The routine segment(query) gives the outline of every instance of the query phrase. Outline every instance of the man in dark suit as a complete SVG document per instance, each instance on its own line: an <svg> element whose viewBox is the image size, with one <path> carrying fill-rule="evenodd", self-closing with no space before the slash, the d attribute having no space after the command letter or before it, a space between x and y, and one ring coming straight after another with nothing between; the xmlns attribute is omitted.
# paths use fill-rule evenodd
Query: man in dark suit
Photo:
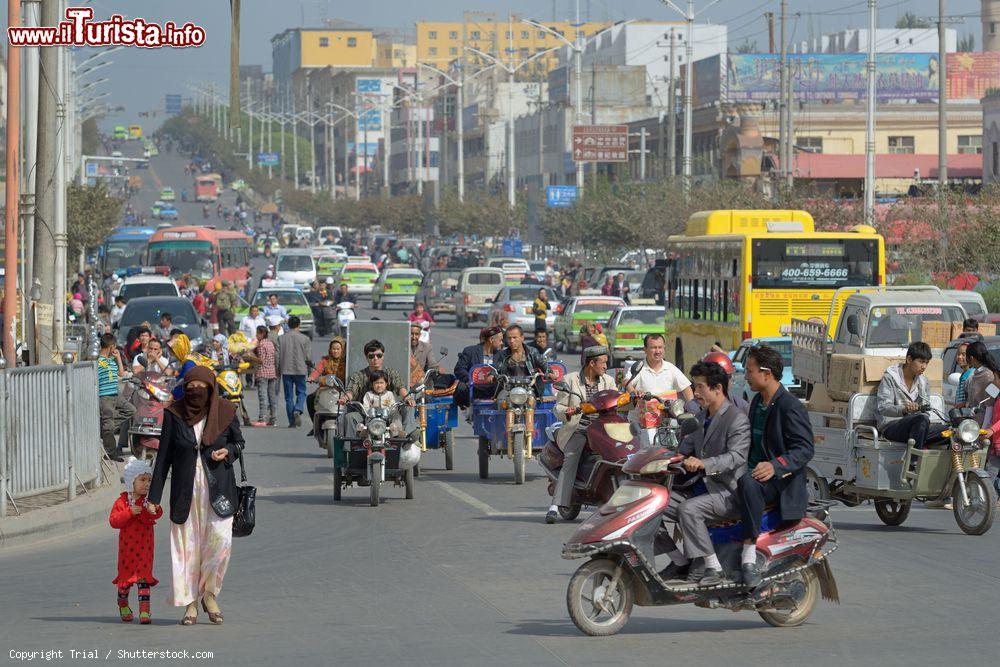
<svg viewBox="0 0 1000 667"><path fill-rule="evenodd" d="M739 501L744 541L742 557L742 567L744 582L748 588L754 588L762 582L756 560L756 542L760 532L765 507L770 503L779 502L782 521L799 521L805 515L808 499L806 483L806 467L814 453L813 434L807 410L801 402L785 390L780 381L783 369L782 357L778 351L767 346L754 346L748 353L746 365L746 379L752 390L758 392L750 404L751 441L747 461L749 470L739 479L737 496Z"/></svg>
<svg viewBox="0 0 1000 667"><path fill-rule="evenodd" d="M722 568L709 535L708 523L735 518L739 513L736 496L737 481L745 470L747 453L750 445L750 424L746 415L730 403L727 396L728 378L724 368L717 363L701 361L690 370L695 399L702 408L697 417L700 427L681 441L679 452L686 456L683 465L689 473L704 472L704 478L687 490L675 489L665 513L666 520L679 524L683 538L683 555L665 531L657 535L658 551L667 552L672 562L660 575L665 579L687 578L688 582L704 585L717 585L722 582Z"/></svg>
<svg viewBox="0 0 1000 667"><path fill-rule="evenodd" d="M465 347L458 357L454 371L454 375L459 382L454 395L455 402L459 407L468 408L470 400L469 396L470 372L474 367L484 364L492 364L494 355L503 347L503 331L498 327L490 327L480 330L480 344Z"/></svg>

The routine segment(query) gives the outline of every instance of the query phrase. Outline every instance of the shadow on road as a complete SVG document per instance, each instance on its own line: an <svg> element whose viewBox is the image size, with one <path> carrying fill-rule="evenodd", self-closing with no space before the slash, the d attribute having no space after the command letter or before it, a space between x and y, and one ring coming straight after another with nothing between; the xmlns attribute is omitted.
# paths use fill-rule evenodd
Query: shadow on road
<svg viewBox="0 0 1000 667"><path fill-rule="evenodd" d="M136 619L131 624L127 623L122 623L117 616L80 617L72 616L34 617L30 620L37 621L65 623L93 623L105 625L125 626L132 625L139 625L138 620L138 612L136 612ZM179 625L180 615L176 620L168 617L164 618L153 618L151 625L157 626L166 626ZM183 611L180 607L177 612Z"/></svg>
<svg viewBox="0 0 1000 667"><path fill-rule="evenodd" d="M956 525L955 531L950 530L906 525L892 527L879 524L853 523L835 519L835 526L839 531L848 530L877 533L899 533L922 534L950 534L954 532L960 532Z"/></svg>
<svg viewBox="0 0 1000 667"><path fill-rule="evenodd" d="M688 620L645 618L637 618L633 616L618 635L639 634L662 634L666 636L672 633L687 632L721 632L733 630L743 630L761 627L762 621L752 619L748 616L746 621L734 620ZM541 637L584 637L570 620L550 620L529 620L518 623L506 633L511 634Z"/></svg>
<svg viewBox="0 0 1000 667"><path fill-rule="evenodd" d="M441 481L455 483L468 483L478 485L502 485L515 486L513 476L512 466L510 471L502 471L492 474L488 479L480 479L477 472L466 473L442 471L441 473L434 475L434 479ZM546 477L537 475L533 476L526 476L525 485L534 484L538 482L547 481Z"/></svg>

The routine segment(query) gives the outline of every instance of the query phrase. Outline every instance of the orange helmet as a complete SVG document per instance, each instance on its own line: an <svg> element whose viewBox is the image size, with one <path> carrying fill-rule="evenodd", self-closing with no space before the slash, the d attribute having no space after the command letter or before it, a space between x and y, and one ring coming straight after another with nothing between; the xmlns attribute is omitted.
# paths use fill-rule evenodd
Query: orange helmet
<svg viewBox="0 0 1000 667"><path fill-rule="evenodd" d="M728 355L722 352L710 352L703 357L701 361L708 362L713 362L719 364L725 372L727 376L732 376L734 372L734 365Z"/></svg>

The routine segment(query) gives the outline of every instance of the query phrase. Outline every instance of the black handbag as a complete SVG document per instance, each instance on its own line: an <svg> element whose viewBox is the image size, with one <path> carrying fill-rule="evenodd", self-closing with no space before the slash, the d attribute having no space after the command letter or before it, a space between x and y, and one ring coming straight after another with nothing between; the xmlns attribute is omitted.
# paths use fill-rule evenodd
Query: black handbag
<svg viewBox="0 0 1000 667"><path fill-rule="evenodd" d="M215 475L208 464L208 460L203 457L204 469L210 495L210 504L214 513L219 517L224 519L234 516L236 510L229 498L219 491Z"/></svg>
<svg viewBox="0 0 1000 667"><path fill-rule="evenodd" d="M248 484L243 461L242 447L238 447L238 458L241 474L240 482L237 488L237 505L233 519L233 537L239 537L249 536L255 528L255 498L257 490L255 486Z"/></svg>

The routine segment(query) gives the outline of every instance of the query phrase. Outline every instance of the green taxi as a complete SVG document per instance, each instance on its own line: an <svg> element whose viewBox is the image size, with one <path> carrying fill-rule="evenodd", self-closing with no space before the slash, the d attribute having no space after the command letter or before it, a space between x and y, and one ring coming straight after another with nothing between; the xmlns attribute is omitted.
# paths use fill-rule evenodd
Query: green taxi
<svg viewBox="0 0 1000 667"><path fill-rule="evenodd" d="M369 263L349 263L343 266L339 274L334 277L335 284L346 283L348 287L348 293L352 295L371 295L379 276L379 272L375 264Z"/></svg>
<svg viewBox="0 0 1000 667"><path fill-rule="evenodd" d="M605 324L617 309L626 305L620 297L596 296L577 296L570 298L558 307L553 331L557 348L567 352L576 352L579 345L581 327L584 323L593 322Z"/></svg>
<svg viewBox="0 0 1000 667"><path fill-rule="evenodd" d="M298 316L301 321L300 331L312 339L314 327L314 319L312 311L301 289L290 285L282 285L278 286L262 286L257 289L249 304L241 298L239 307L236 312L236 322L239 323L241 319L249 313L250 304L258 306L262 316L265 315L265 308L269 303L269 297L273 294L278 296L278 305L283 306L289 317Z"/></svg>
<svg viewBox="0 0 1000 667"><path fill-rule="evenodd" d="M317 275L321 277L337 275L347 262L347 254L338 246L328 246L321 249L315 249L313 254L316 265Z"/></svg>
<svg viewBox="0 0 1000 667"><path fill-rule="evenodd" d="M372 291L372 302L374 307L384 310L388 305L402 305L408 308L412 308L423 277L422 271L411 268L389 268L382 272Z"/></svg>
<svg viewBox="0 0 1000 667"><path fill-rule="evenodd" d="M625 306L617 310L608 323L606 332L612 365L618 365L627 360L638 360L644 358L644 336L653 333L663 334L665 311L664 307L650 306Z"/></svg>
<svg viewBox="0 0 1000 667"><path fill-rule="evenodd" d="M164 201L156 200L150 208L151 217L155 218L159 218L161 210L165 205Z"/></svg>
<svg viewBox="0 0 1000 667"><path fill-rule="evenodd" d="M170 202L176 200L176 194L172 187L165 187L161 189L160 196L160 200L164 202Z"/></svg>

